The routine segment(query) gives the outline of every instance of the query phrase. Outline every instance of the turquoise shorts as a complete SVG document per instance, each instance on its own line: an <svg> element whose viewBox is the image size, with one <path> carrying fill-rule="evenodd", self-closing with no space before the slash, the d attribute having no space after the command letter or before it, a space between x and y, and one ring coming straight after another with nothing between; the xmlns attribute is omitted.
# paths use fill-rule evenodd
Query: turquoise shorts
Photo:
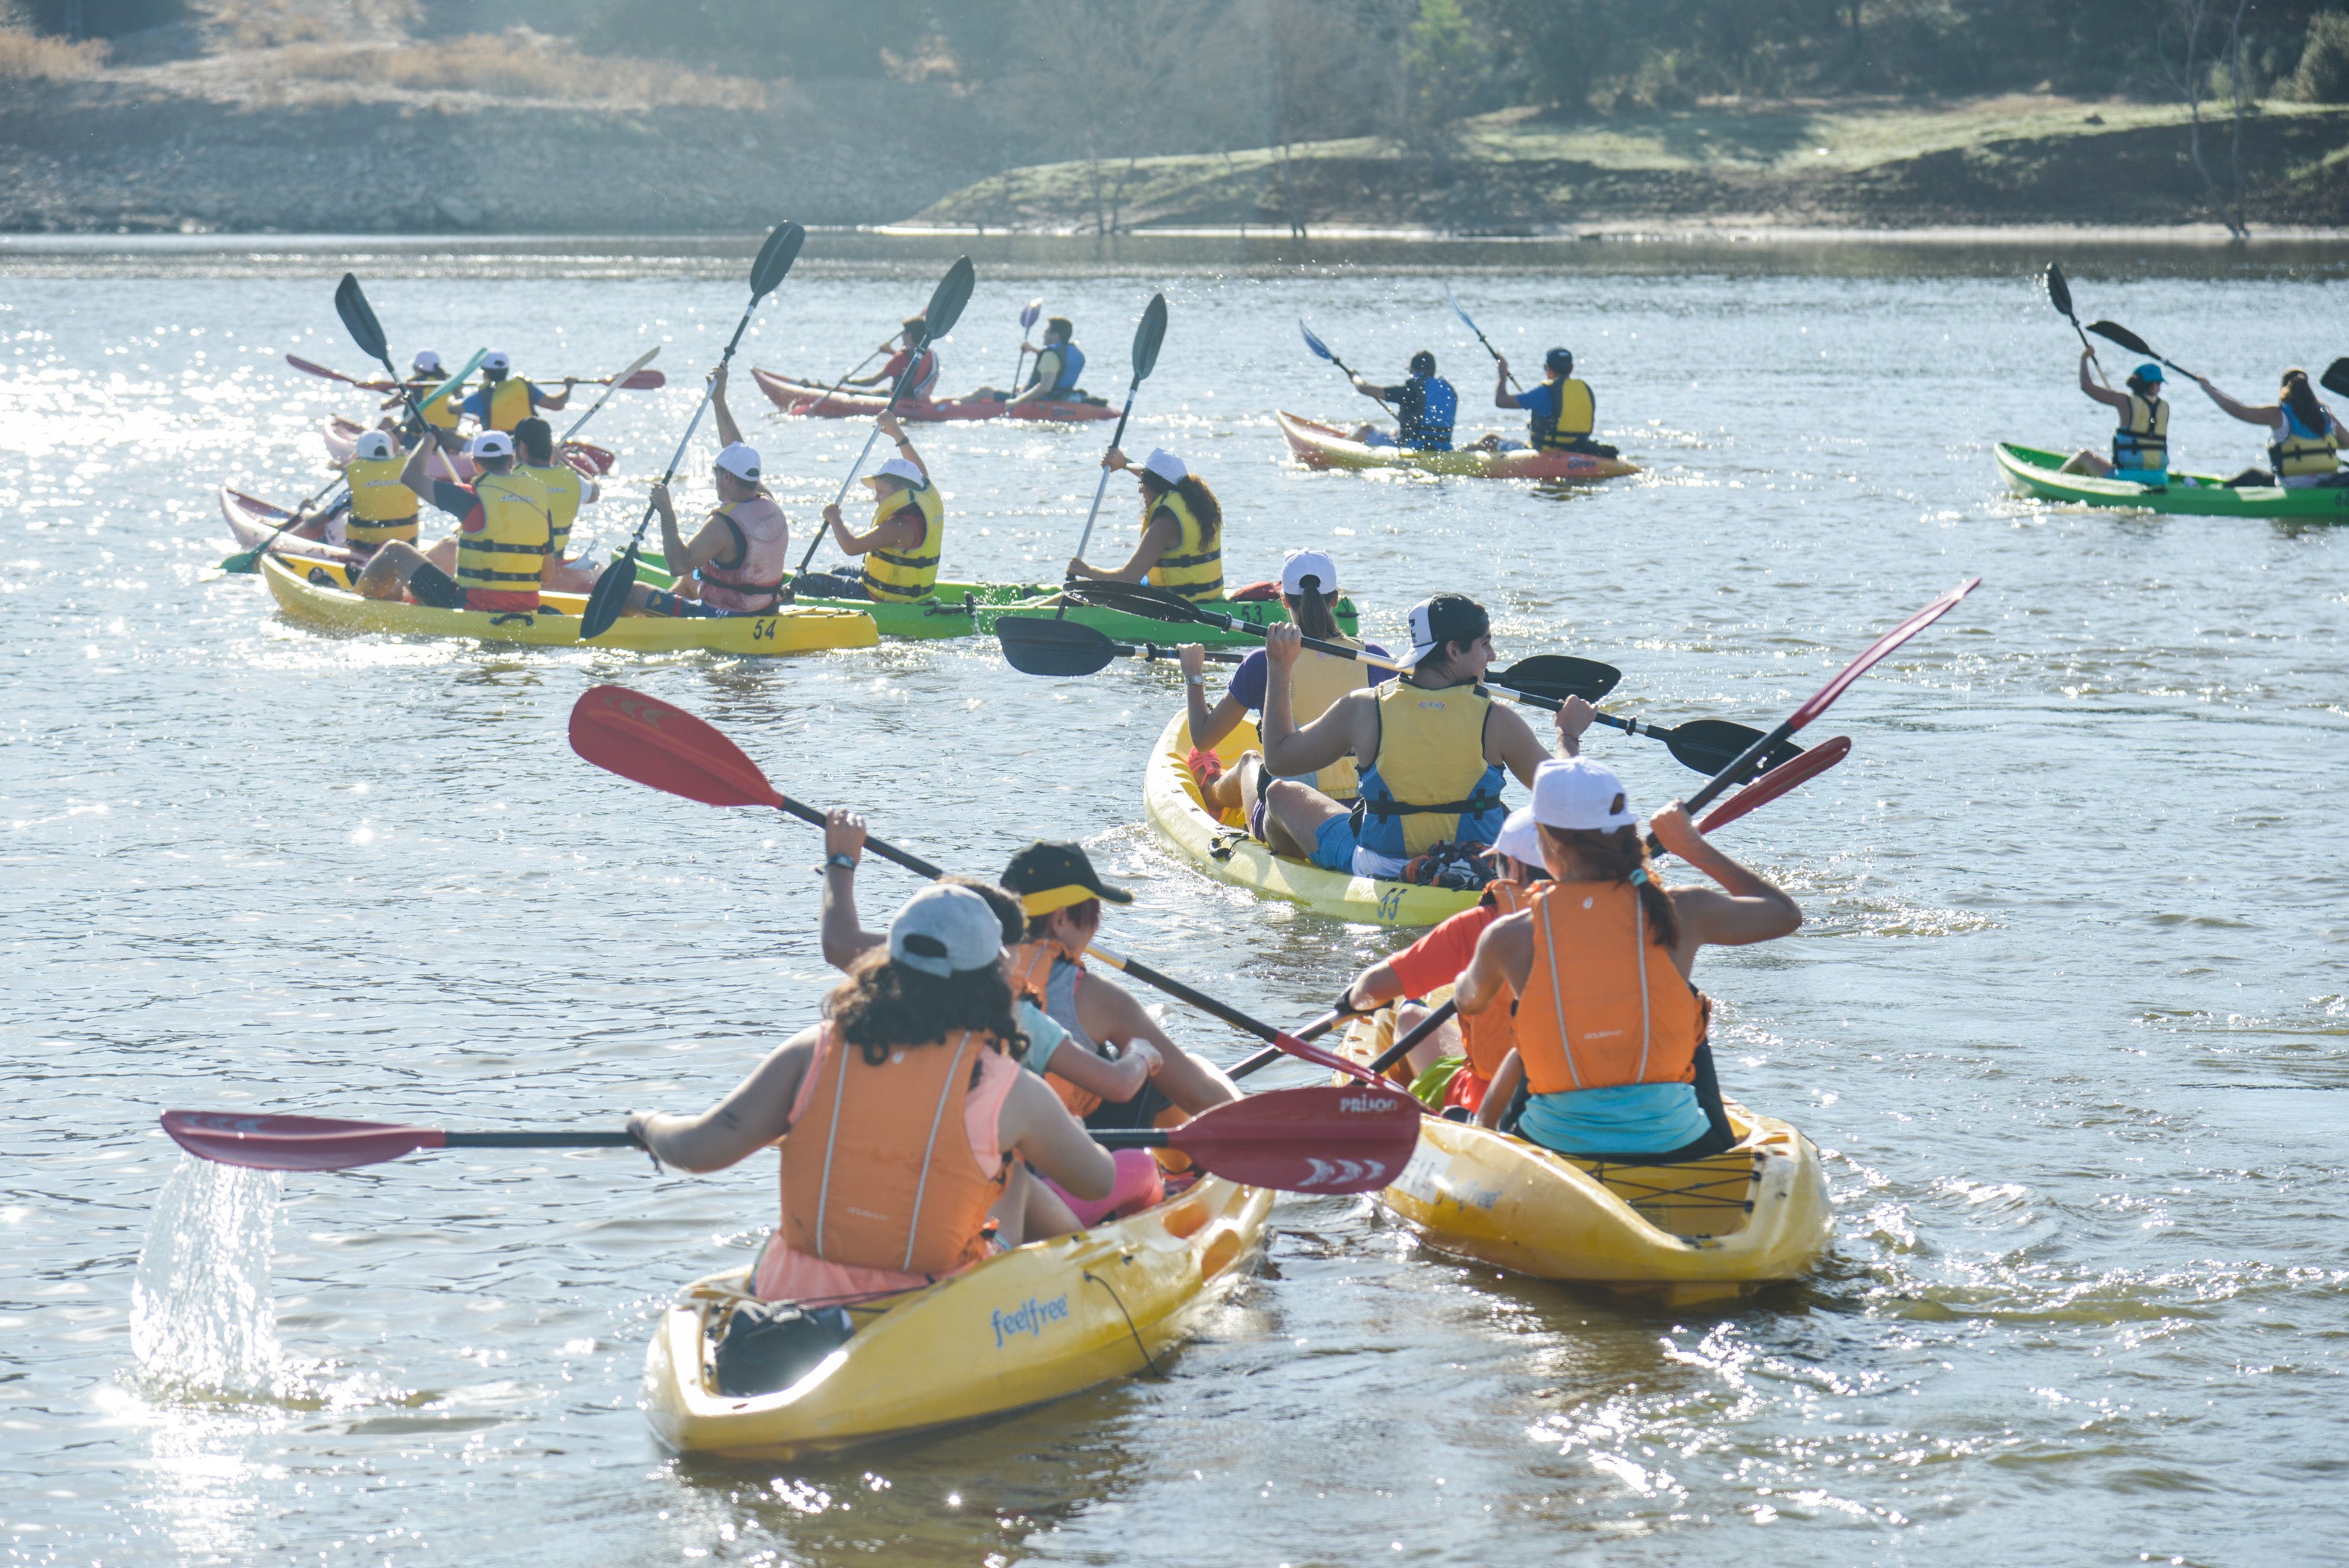
<svg viewBox="0 0 2349 1568"><path fill-rule="evenodd" d="M1315 849L1310 863L1325 869L1351 874L1356 840L1350 815L1339 815L1327 819L1318 831Z"/></svg>
<svg viewBox="0 0 2349 1568"><path fill-rule="evenodd" d="M2168 482L2168 475L2166 470L2154 470L2115 468L2109 476L2114 479L2158 488L2166 487Z"/></svg>

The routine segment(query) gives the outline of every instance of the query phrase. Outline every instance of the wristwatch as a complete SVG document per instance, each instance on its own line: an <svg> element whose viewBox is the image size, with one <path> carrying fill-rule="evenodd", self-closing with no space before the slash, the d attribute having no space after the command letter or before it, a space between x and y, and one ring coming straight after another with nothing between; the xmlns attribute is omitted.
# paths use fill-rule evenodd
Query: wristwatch
<svg viewBox="0 0 2349 1568"><path fill-rule="evenodd" d="M1186 684L1193 687L1204 687L1205 681L1204 673L1197 675L1185 674L1185 678Z"/></svg>
<svg viewBox="0 0 2349 1568"><path fill-rule="evenodd" d="M843 852L834 852L828 856L824 864L828 867L836 867L853 873L856 867L857 861Z"/></svg>

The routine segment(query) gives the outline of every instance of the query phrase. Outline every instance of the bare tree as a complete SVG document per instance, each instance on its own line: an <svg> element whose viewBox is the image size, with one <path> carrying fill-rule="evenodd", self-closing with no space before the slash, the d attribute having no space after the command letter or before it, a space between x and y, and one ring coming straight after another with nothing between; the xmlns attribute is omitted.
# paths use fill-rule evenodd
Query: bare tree
<svg viewBox="0 0 2349 1568"><path fill-rule="evenodd" d="M2224 202L2204 160L2199 139L2205 67L2200 51L2203 35L2217 10L2217 0L2168 0L2156 32L2157 53L2165 74L2189 109L2189 158L2203 184L2209 205L2219 213L2231 235L2246 237L2238 222L2239 213ZM2240 53L2240 7L2243 0L2238 0L2236 50ZM2172 38L2178 39L2174 58Z"/></svg>

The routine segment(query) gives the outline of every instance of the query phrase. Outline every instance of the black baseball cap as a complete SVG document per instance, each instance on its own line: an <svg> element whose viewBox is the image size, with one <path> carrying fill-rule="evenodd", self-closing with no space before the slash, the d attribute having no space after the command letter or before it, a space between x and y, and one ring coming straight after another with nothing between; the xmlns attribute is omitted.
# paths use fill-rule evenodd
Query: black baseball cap
<svg viewBox="0 0 2349 1568"><path fill-rule="evenodd" d="M1019 897L1024 912L1032 919L1097 898L1121 905L1133 902L1132 892L1102 883L1083 849L1072 841L1040 841L1015 854L1001 879L1001 886Z"/></svg>

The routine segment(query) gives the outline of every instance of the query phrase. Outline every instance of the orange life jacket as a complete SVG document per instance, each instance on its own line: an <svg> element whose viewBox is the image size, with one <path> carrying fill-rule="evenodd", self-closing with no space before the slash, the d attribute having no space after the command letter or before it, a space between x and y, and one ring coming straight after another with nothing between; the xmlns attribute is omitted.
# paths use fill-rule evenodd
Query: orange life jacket
<svg viewBox="0 0 2349 1568"><path fill-rule="evenodd" d="M1704 1002L1648 928L1637 888L1627 883L1571 882L1545 885L1532 898L1533 950L1526 985L1515 1008L1514 1034L1532 1094L1546 1095L1645 1083L1692 1083L1695 1051L1704 1035Z"/></svg>
<svg viewBox="0 0 2349 1568"><path fill-rule="evenodd" d="M803 1112L781 1144L781 1240L795 1251L837 1263L931 1276L946 1276L990 1255L984 1231L989 1207L1002 1195L1009 1162L1006 1157L991 1178L979 1172L966 1126L967 1102L990 1037L959 1030L939 1043L893 1047L881 1066L868 1064L862 1048L840 1041L830 1021L820 1029ZM1011 1079L995 1078L998 1106Z"/></svg>
<svg viewBox="0 0 2349 1568"><path fill-rule="evenodd" d="M1055 959L1067 959L1083 971L1081 955L1070 955L1059 942L1040 940L1020 943L1011 950L1007 968L1014 998L1027 997L1040 1010L1047 1010L1047 992ZM1102 1105L1102 1097L1084 1090L1055 1071L1048 1070L1041 1075L1072 1115L1081 1120ZM1071 1029L1068 1048L1089 1049L1082 1037ZM1066 1026L1069 1021L1056 1019Z"/></svg>
<svg viewBox="0 0 2349 1568"><path fill-rule="evenodd" d="M1517 993L1505 982L1501 991L1481 1012L1458 1014L1468 1071L1489 1084L1507 1054L1517 1044L1513 1013ZM1495 880L1485 889L1493 921L1529 908L1532 890L1512 880Z"/></svg>

